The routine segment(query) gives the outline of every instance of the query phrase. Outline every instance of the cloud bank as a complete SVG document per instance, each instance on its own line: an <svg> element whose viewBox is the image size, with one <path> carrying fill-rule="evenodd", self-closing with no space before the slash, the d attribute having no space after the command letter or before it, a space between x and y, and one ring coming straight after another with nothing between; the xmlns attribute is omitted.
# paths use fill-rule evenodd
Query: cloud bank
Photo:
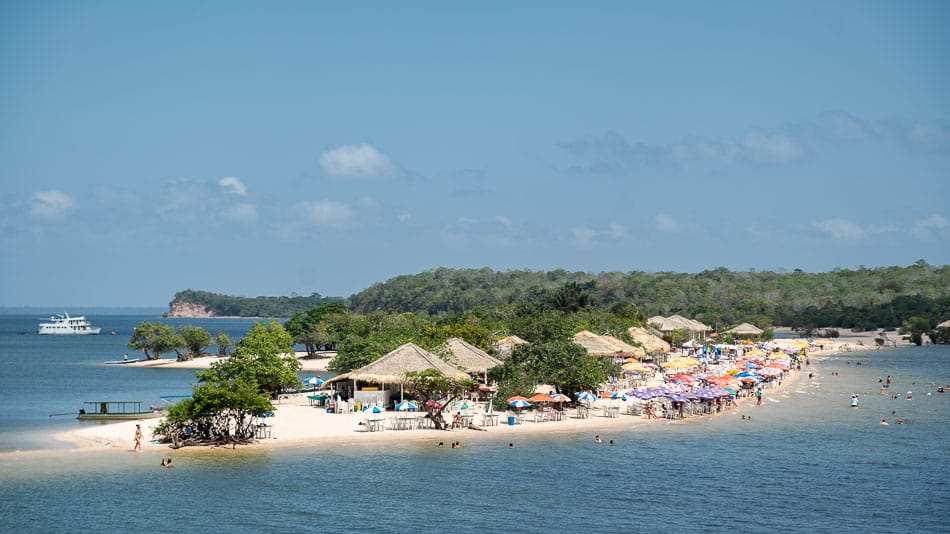
<svg viewBox="0 0 950 534"><path fill-rule="evenodd" d="M324 173L329 177L347 179L393 178L399 174L399 170L389 157L379 151L373 146L366 144L342 146L328 150L322 153L319 160L320 165Z"/></svg>
<svg viewBox="0 0 950 534"><path fill-rule="evenodd" d="M74 212L77 208L77 204L74 198L64 192L57 190L49 190L35 193L31 196L29 203L29 210L30 216L37 219L50 220L55 220L62 219Z"/></svg>

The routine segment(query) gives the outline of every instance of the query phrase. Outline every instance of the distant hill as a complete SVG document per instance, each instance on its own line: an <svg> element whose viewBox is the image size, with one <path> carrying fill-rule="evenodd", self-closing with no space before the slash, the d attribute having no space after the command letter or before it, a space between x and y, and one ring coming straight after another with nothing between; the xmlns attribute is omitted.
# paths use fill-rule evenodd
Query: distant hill
<svg viewBox="0 0 950 534"><path fill-rule="evenodd" d="M330 301L344 301L340 298L324 297L316 293L307 297L298 296L290 297L237 297L190 289L176 293L169 305L169 311L164 315L172 317L289 317L299 311L303 311Z"/></svg>
<svg viewBox="0 0 950 534"><path fill-rule="evenodd" d="M646 316L681 314L718 328L743 322L766 325L807 326L832 326L863 329L899 326L902 320L918 314L950 315L950 266L932 266L921 260L907 267L840 269L825 273L807 273L800 271L769 271L735 272L722 268L695 273L610 272L597 274L565 271L495 271L491 269L436 269L412 275L398 276L372 286L346 299L319 296L240 298L190 290L177 293L173 302L200 304L213 316L286 316L328 301L344 301L352 312L365 313L377 310L393 312L418 312L436 315L465 313L479 307L563 307L565 299L604 309L620 305L636 305Z"/></svg>

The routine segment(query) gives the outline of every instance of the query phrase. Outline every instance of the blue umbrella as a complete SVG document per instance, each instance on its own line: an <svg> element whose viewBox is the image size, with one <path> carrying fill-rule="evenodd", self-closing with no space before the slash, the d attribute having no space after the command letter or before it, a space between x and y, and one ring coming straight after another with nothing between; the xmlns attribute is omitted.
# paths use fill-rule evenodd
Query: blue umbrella
<svg viewBox="0 0 950 534"><path fill-rule="evenodd" d="M595 395L587 391L577 392L576 395L578 401L589 403L593 403L597 398Z"/></svg>
<svg viewBox="0 0 950 534"><path fill-rule="evenodd" d="M373 405L371 406L367 406L362 409L363 413L369 413L378 414L383 412L383 411L379 406Z"/></svg>
<svg viewBox="0 0 950 534"><path fill-rule="evenodd" d="M419 408L414 403L408 400L405 400L395 405L396 410L403 411L415 411Z"/></svg>
<svg viewBox="0 0 950 534"><path fill-rule="evenodd" d="M324 380L318 377L310 377L304 381L306 384L314 386L320 386L324 384Z"/></svg>
<svg viewBox="0 0 950 534"><path fill-rule="evenodd" d="M530 407L531 405L530 403L524 400L520 399L517 399L509 403L509 406L516 408L521 408Z"/></svg>

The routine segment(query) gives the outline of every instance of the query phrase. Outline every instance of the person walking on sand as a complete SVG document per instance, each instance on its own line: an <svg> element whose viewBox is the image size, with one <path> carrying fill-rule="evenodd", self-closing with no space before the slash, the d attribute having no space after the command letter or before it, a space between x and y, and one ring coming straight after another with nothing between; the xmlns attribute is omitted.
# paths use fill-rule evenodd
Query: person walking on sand
<svg viewBox="0 0 950 534"><path fill-rule="evenodd" d="M136 423L136 428L134 436L134 446L133 451L142 451L142 444L143 434L140 425Z"/></svg>
<svg viewBox="0 0 950 534"><path fill-rule="evenodd" d="M762 404L762 390L760 386L756 391L757 402L757 406Z"/></svg>

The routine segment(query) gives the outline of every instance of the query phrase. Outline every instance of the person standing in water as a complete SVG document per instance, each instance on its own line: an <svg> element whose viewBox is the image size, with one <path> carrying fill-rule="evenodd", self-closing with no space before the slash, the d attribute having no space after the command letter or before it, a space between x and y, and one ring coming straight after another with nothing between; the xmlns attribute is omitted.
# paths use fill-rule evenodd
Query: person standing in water
<svg viewBox="0 0 950 534"><path fill-rule="evenodd" d="M136 423L136 428L134 436L134 446L133 451L142 451L142 444L143 434L140 425Z"/></svg>

